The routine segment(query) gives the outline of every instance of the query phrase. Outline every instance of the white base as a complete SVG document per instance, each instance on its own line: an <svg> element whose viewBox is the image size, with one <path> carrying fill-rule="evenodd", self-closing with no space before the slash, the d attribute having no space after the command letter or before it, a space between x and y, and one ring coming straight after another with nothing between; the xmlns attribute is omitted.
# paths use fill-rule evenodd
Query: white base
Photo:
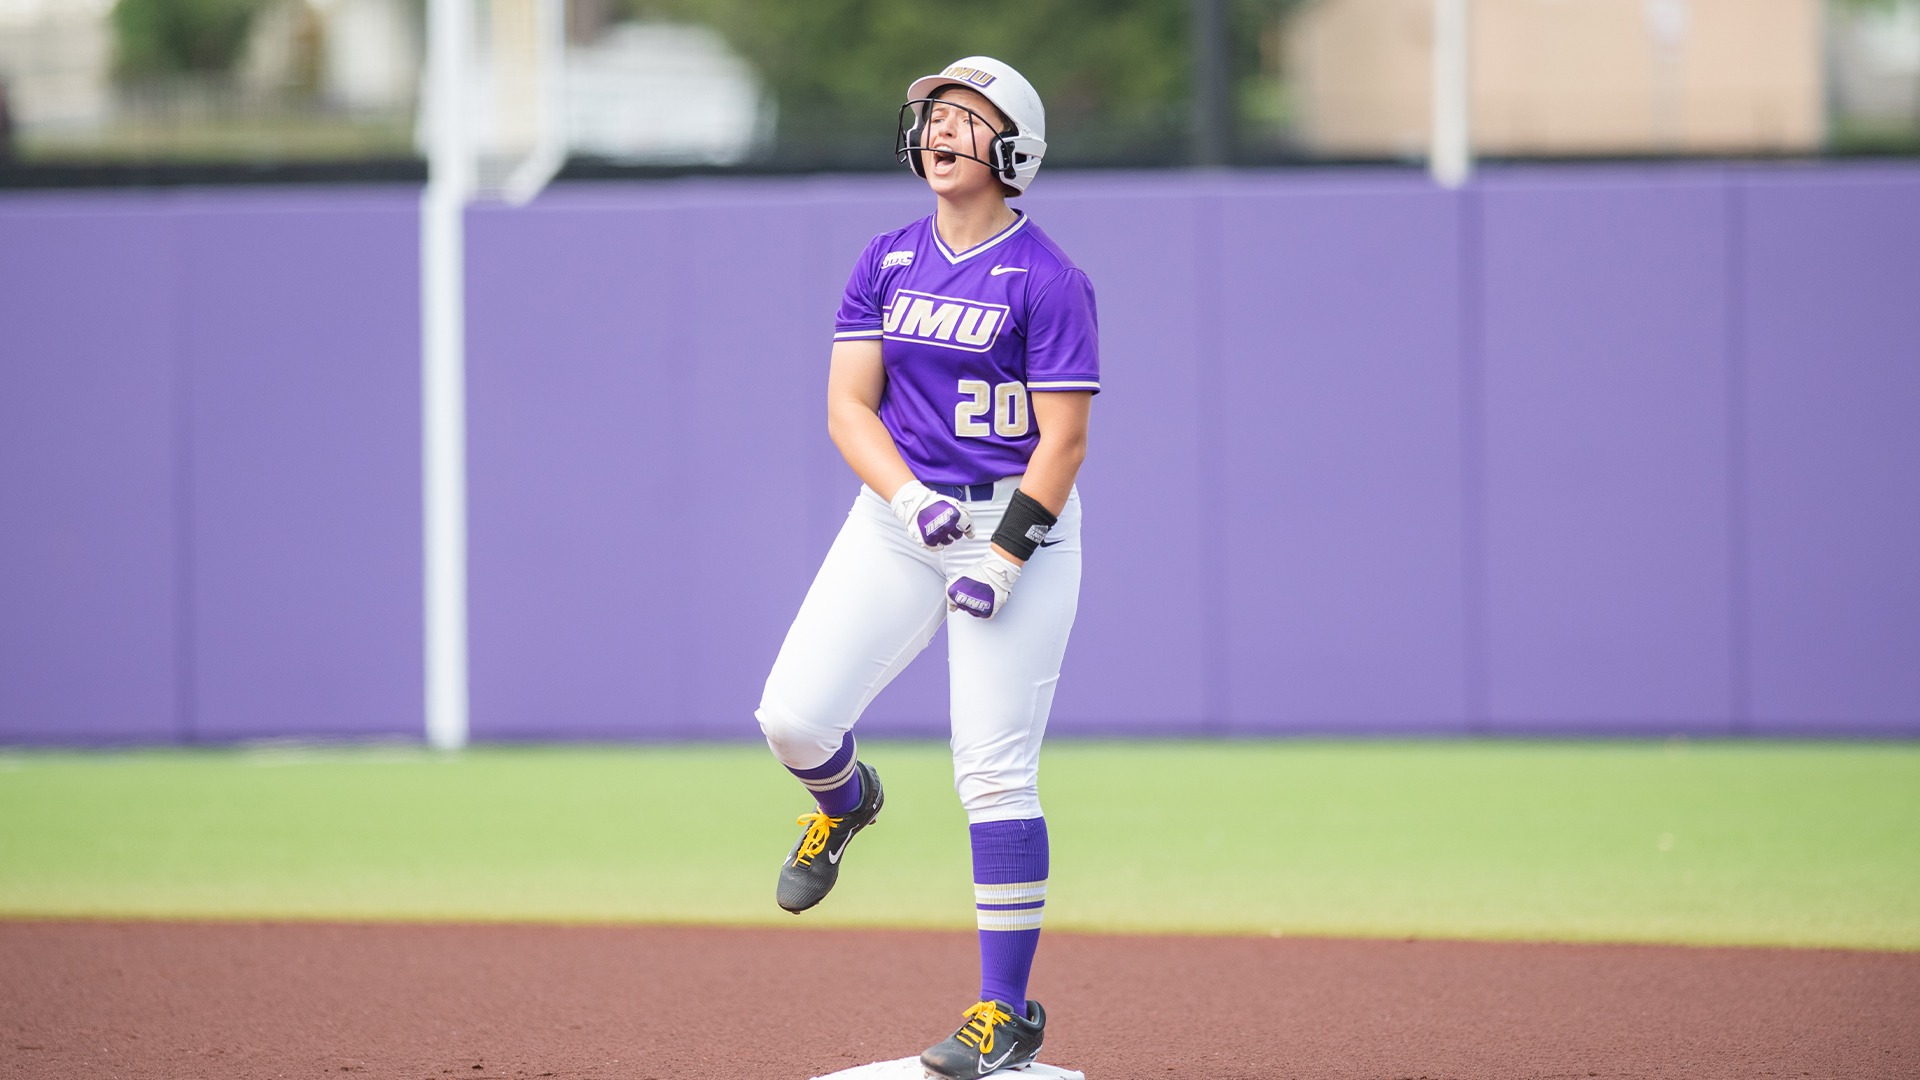
<svg viewBox="0 0 1920 1080"><path fill-rule="evenodd" d="M812 1080L924 1080L927 1074L916 1056L895 1060L872 1063L833 1073ZM1028 1065L1002 1070L990 1075L1010 1080L1085 1080L1084 1074L1036 1062Z"/></svg>

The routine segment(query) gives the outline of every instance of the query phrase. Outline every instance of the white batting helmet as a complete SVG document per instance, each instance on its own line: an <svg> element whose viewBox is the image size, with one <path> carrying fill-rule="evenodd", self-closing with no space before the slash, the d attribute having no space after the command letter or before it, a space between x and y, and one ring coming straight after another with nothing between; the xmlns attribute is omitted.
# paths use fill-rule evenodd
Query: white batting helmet
<svg viewBox="0 0 1920 1080"><path fill-rule="evenodd" d="M1024 191L1038 171L1046 149L1044 106L1029 81L1008 64L987 56L973 56L952 63L939 74L922 77L911 82L899 119L896 153L919 176L925 177L920 152L930 94L949 84L973 90L990 101L1010 125L1012 130L996 135L989 148L988 159L983 161L1015 195Z"/></svg>

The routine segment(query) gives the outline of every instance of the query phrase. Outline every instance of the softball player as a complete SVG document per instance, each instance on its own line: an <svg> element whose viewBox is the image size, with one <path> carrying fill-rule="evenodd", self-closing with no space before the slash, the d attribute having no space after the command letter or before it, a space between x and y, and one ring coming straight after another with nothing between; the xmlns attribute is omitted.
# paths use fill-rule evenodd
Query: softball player
<svg viewBox="0 0 1920 1080"><path fill-rule="evenodd" d="M921 1055L930 1075L967 1080L1032 1061L1042 1044L1046 1014L1025 993L1042 919L1049 859L1048 838L1037 790L1038 756L1077 604L1081 572L1080 505L1074 484L1084 456L1091 399L1100 388L1094 294L1088 279L1036 225L1006 202L1031 184L1045 153L1043 104L1025 77L997 59L974 56L912 83L899 119L896 154L937 196L933 215L871 241L854 267L838 313L828 381L830 435L864 485L804 600L767 680L757 717L776 758L799 778L818 804L779 873L777 903L796 914L817 904L832 889L848 842L879 815L884 798L879 776L857 756L852 727L871 700L924 648L944 621L949 628L951 742L956 788L969 819L981 962L981 992L954 1034Z"/></svg>

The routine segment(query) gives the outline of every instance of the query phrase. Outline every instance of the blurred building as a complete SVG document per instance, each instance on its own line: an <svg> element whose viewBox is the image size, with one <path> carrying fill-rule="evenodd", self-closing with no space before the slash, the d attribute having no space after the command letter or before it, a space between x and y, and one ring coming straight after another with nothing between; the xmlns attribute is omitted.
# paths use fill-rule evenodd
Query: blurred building
<svg viewBox="0 0 1920 1080"><path fill-rule="evenodd" d="M614 23L595 41L569 49L566 74L569 145L574 153L621 161L729 164L740 162L766 146L772 137L774 112L755 71L718 33L704 26L658 22Z"/></svg>
<svg viewBox="0 0 1920 1080"><path fill-rule="evenodd" d="M573 19L565 31L564 59L556 70L538 34L530 0L494 0L482 10L484 42L472 60L469 123L481 153L483 188L490 170L509 170L533 148L550 122L536 103L551 78L559 81L561 127L568 155L630 164L729 165L746 160L771 142L773 109L756 72L718 33L705 26L653 20L611 21L596 27ZM416 142L424 153L425 124L416 124Z"/></svg>
<svg viewBox="0 0 1920 1080"><path fill-rule="evenodd" d="M345 156L405 153L420 104L425 44L420 0L272 0L254 18L243 54L231 72L170 76L124 87L114 81L113 0L0 0L0 76L26 157L194 156L208 151L231 156ZM561 77L569 152L625 162L727 164L747 159L771 138L773 110L757 73L713 29L684 23L616 21L617 10L605 2L574 0L570 7ZM533 107L534 82L551 74L541 48L528 37L536 23L536 0L475 0L478 51L473 59L472 124L480 142L513 141ZM176 139L189 130L216 135Z"/></svg>
<svg viewBox="0 0 1920 1080"><path fill-rule="evenodd" d="M111 67L112 37L107 18L113 0L0 0L0 77L8 86L10 108L18 135L33 129L52 132L79 132L102 126L112 109Z"/></svg>
<svg viewBox="0 0 1920 1080"><path fill-rule="evenodd" d="M1471 58L1473 139L1480 153L1517 156L1818 151L1826 139L1823 0L1472 0ZM1286 65L1295 138L1310 153L1344 156L1415 156L1424 152L1429 124L1433 0L1313 0L1297 12L1288 28Z"/></svg>
<svg viewBox="0 0 1920 1080"><path fill-rule="evenodd" d="M323 20L321 76L324 98L347 109L372 110L410 107L418 91L420 60L424 50L423 32L414 13L414 6L401 0L311 0Z"/></svg>

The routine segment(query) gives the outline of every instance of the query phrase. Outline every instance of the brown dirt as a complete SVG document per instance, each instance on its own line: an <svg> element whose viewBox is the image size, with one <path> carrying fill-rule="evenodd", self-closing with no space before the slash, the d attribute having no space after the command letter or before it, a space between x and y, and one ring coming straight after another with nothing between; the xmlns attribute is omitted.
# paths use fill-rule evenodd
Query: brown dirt
<svg viewBox="0 0 1920 1080"><path fill-rule="evenodd" d="M907 1056L949 1033L974 991L972 934L635 927L194 924L0 921L0 1077L313 1077L798 1080L873 1060ZM1091 1080L1321 1078L1487 1080L1506 1078L1902 1078L1920 1076L1920 954L1609 946L1074 935L1053 932L1044 939L1033 990L1052 1014L1046 1061L1085 1071Z"/></svg>

